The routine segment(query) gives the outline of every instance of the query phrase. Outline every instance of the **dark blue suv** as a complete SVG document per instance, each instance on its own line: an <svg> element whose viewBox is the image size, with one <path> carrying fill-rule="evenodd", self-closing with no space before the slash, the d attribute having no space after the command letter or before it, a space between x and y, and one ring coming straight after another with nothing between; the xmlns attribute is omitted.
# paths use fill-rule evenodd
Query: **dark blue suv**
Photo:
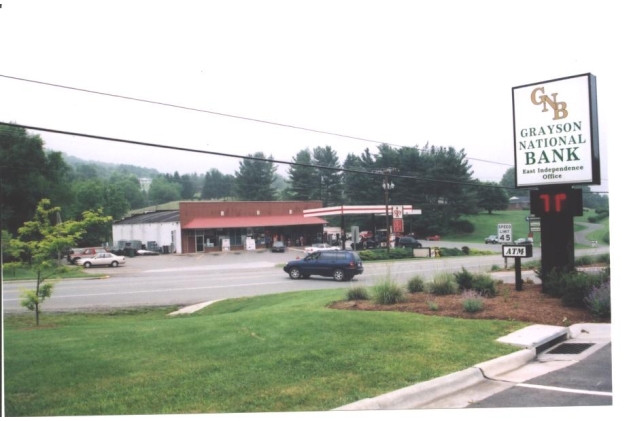
<svg viewBox="0 0 631 421"><path fill-rule="evenodd" d="M332 277L337 281L351 280L356 275L363 273L363 265L358 253L354 251L322 251L309 254L305 258L298 260L290 261L284 266L283 270L288 273L292 279L308 278L312 275L317 275L327 277Z"/></svg>

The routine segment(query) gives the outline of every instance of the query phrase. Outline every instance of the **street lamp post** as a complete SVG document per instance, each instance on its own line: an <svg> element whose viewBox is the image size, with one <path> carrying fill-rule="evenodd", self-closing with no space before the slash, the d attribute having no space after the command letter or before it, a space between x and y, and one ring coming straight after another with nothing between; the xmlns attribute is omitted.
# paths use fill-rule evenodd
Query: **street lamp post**
<svg viewBox="0 0 631 421"><path fill-rule="evenodd" d="M386 233L387 249L387 253L389 256L390 244L390 235L389 210L389 191L394 188L394 183L388 181L388 176L386 173L384 180L382 184L382 188L384 189L385 195L385 199L386 221Z"/></svg>

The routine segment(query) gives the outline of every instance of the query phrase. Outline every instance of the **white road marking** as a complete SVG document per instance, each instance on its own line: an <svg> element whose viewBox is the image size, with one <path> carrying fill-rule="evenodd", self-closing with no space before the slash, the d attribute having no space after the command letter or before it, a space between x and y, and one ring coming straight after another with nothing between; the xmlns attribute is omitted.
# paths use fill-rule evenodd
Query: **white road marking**
<svg viewBox="0 0 631 421"><path fill-rule="evenodd" d="M289 281L283 281L281 282L271 282L229 285L182 288L174 288L150 290L127 291L121 292L87 294L67 295L54 295L53 298L71 298L95 296L112 296L117 295L140 294L165 292L184 291L198 290L217 289L224 288L245 287L265 285L280 284L288 282ZM12 301L18 301L17 297L16 299L4 299L5 302Z"/></svg>
<svg viewBox="0 0 631 421"><path fill-rule="evenodd" d="M569 393L584 394L602 396L613 396L612 392L604 392L592 391L576 389L563 388L547 386L520 383L520 384L515 385L519 387L547 390Z"/></svg>
<svg viewBox="0 0 631 421"><path fill-rule="evenodd" d="M239 269L239 270L250 269L270 268L276 266L276 263L268 262L255 262L251 263L246 263L226 264L199 266L180 268L157 269L141 271L144 273L175 272L192 271L228 270Z"/></svg>

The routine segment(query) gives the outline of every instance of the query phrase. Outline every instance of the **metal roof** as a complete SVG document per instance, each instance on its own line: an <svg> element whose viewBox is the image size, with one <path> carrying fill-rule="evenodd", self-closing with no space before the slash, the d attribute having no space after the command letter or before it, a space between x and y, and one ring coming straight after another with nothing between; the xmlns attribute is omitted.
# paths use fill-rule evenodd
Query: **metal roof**
<svg viewBox="0 0 631 421"><path fill-rule="evenodd" d="M114 224L144 224L159 223L180 222L180 217L179 210L170 210L164 211L145 212L141 214L137 214L114 222Z"/></svg>

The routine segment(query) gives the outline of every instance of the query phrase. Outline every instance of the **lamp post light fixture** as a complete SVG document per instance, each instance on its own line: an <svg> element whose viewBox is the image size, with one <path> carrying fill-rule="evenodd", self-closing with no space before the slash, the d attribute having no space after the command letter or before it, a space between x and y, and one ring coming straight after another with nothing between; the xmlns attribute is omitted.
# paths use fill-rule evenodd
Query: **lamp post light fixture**
<svg viewBox="0 0 631 421"><path fill-rule="evenodd" d="M385 199L386 221L386 235L387 249L387 253L389 256L390 244L390 235L391 229L390 231L389 214L389 191L394 188L394 183L388 181L388 176L386 175L382 183L382 187L385 193Z"/></svg>

